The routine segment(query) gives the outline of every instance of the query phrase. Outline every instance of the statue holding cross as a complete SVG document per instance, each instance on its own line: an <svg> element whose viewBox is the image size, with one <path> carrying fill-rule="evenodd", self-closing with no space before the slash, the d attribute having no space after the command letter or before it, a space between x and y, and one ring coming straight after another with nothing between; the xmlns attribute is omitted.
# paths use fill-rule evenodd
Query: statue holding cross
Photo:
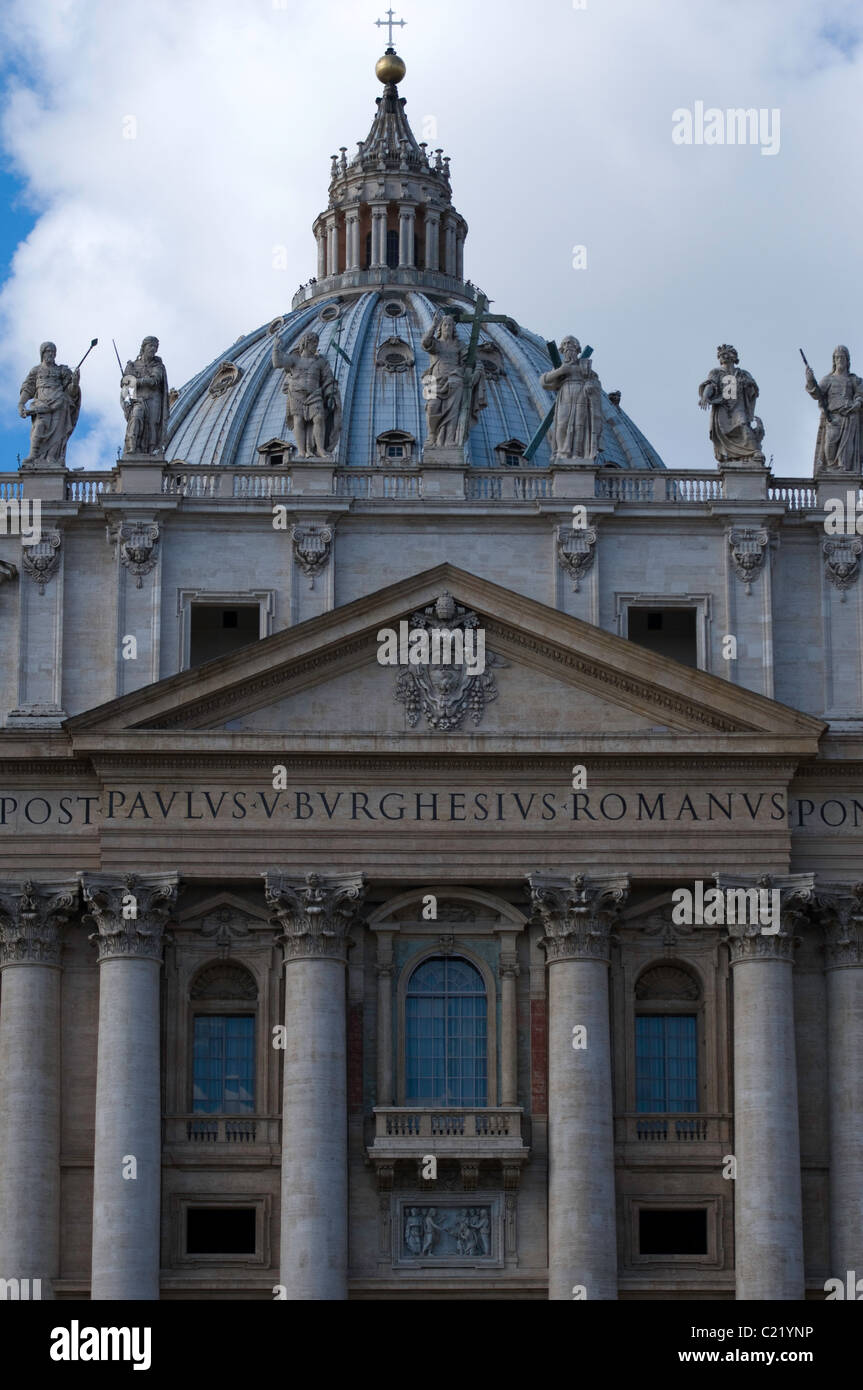
<svg viewBox="0 0 863 1390"><path fill-rule="evenodd" d="M426 445L428 449L461 447L465 442L471 422L475 423L481 410L488 404L482 367L476 364L476 351L471 355L457 336L455 318L441 311L437 313L431 327L422 340L422 346L432 359L423 376L423 392L425 400L428 436Z"/></svg>
<svg viewBox="0 0 863 1390"><path fill-rule="evenodd" d="M540 377L540 386L557 393L551 428L552 460L594 460L600 452L603 426L601 382L591 365L589 353L582 354L580 342L571 335L563 339L560 346L562 362Z"/></svg>

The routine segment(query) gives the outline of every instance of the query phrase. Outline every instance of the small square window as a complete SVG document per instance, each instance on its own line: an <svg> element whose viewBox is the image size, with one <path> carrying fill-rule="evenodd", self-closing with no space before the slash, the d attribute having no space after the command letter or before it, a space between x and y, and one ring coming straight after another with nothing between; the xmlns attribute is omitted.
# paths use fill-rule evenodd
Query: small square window
<svg viewBox="0 0 863 1390"><path fill-rule="evenodd" d="M707 1212L705 1208L684 1210L641 1208L639 1212L639 1254L644 1255L704 1255L708 1254L707 1233Z"/></svg>
<svg viewBox="0 0 863 1390"><path fill-rule="evenodd" d="M256 1209L251 1207L225 1208L189 1207L187 1211L186 1254L256 1254Z"/></svg>
<svg viewBox="0 0 863 1390"><path fill-rule="evenodd" d="M519 466L521 462L521 455L507 452L505 455L505 464L508 466Z"/></svg>
<svg viewBox="0 0 863 1390"><path fill-rule="evenodd" d="M391 458L404 458L404 447L400 445L391 445L387 447L387 456Z"/></svg>

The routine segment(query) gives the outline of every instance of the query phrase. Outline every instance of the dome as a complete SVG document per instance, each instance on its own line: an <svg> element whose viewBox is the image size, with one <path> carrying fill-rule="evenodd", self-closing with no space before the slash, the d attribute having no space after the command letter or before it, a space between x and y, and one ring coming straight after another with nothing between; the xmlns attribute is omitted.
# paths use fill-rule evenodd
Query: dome
<svg viewBox="0 0 863 1390"><path fill-rule="evenodd" d="M340 467L371 467L379 461L379 438L395 430L416 440L416 459L427 436L422 376L430 361L420 342L441 308L455 308L471 318L474 306L469 297L442 296L400 286L316 299L242 338L184 387L170 414L168 458L206 467L246 467L263 461L264 446L274 441L289 441L282 371L272 368L272 350L276 337L289 349L309 330L320 335L319 352L327 359L339 384L343 407L343 422L337 460ZM512 322L485 324L477 351L485 376L487 405L469 432L465 460L475 468L494 468L501 462L502 445L527 445L553 403L553 396L539 386L539 377L553 366L544 339ZM665 464L636 425L603 393L604 430L598 464L628 469L663 469ZM550 445L544 437L531 463L537 468L550 467ZM458 323L457 334L467 345L470 337L470 323Z"/></svg>
<svg viewBox="0 0 863 1390"><path fill-rule="evenodd" d="M273 347L295 349L307 331L319 335L319 349L339 385L342 411L336 458L339 467L369 467L381 462L418 462L426 443L426 412L422 379L431 359L421 343L441 310L455 317L457 336L469 346L475 309L482 308L482 325L475 355L485 381L476 398L484 400L459 448L466 466L485 469L513 463L529 466L522 458L555 400L538 382L553 365L545 339L497 313L489 315L484 297L464 275L464 248L469 226L453 205L449 157L416 141L394 78L404 76L404 63L388 48L388 63L379 76L385 84L369 133L349 159L346 147L331 157L328 205L312 225L317 244L317 276L297 292L290 311L238 341L181 390L170 415L167 458L191 466L230 468L288 460L295 451L287 424L283 371L273 365ZM629 469L663 469L663 461L619 406L619 397L602 394L604 425L597 465ZM551 461L550 441L544 436L529 461L534 468L547 468Z"/></svg>

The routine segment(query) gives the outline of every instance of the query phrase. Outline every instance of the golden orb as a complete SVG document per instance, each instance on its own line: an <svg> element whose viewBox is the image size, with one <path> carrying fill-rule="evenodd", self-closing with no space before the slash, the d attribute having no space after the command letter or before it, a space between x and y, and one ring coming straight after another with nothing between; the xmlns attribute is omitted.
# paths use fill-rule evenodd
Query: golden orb
<svg viewBox="0 0 863 1390"><path fill-rule="evenodd" d="M406 71L406 64L393 50L389 50L377 62L375 70L378 79L382 84L398 83L404 78Z"/></svg>

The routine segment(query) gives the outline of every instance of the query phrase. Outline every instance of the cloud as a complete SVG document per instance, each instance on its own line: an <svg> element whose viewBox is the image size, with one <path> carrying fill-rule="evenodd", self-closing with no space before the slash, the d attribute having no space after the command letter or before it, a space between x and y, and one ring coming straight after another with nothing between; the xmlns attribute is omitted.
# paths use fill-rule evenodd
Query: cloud
<svg viewBox="0 0 863 1390"><path fill-rule="evenodd" d="M836 341L848 341L863 371L858 235L863 199L859 177L861 50L857 3L798 0L729 0L720 8L691 0L589 0L585 11L558 0L540 0L527 11L513 0L437 0L433 11L407 1L397 44L409 64L403 90L415 131L431 116L452 161L455 203L471 224L465 270L504 310L550 338L572 330L595 346L598 372L672 467L710 466L712 455L695 395L721 341L733 341L761 386L760 410L779 475L810 470L816 422L796 351L801 344L820 373ZM326 204L330 154L366 135L379 91L372 68L384 42L372 23L380 9L356 3L256 0L150 0L145 8L103 0L38 5L7 0L0 25L7 66L1 140L39 220L16 254L0 299L0 370L6 423L13 423L18 385L45 337L57 340L61 359L74 364L94 335L101 341L84 368L85 414L68 452L71 466L111 463L124 433L112 336L125 362L147 333L157 333L172 384L180 385L252 328L289 308L296 286L315 272L312 220ZM671 142L671 112L701 99L707 106L781 109L781 152L772 159L749 147L676 147ZM588 270L572 270L572 246L588 247ZM276 246L285 247L288 272L273 268Z"/></svg>

